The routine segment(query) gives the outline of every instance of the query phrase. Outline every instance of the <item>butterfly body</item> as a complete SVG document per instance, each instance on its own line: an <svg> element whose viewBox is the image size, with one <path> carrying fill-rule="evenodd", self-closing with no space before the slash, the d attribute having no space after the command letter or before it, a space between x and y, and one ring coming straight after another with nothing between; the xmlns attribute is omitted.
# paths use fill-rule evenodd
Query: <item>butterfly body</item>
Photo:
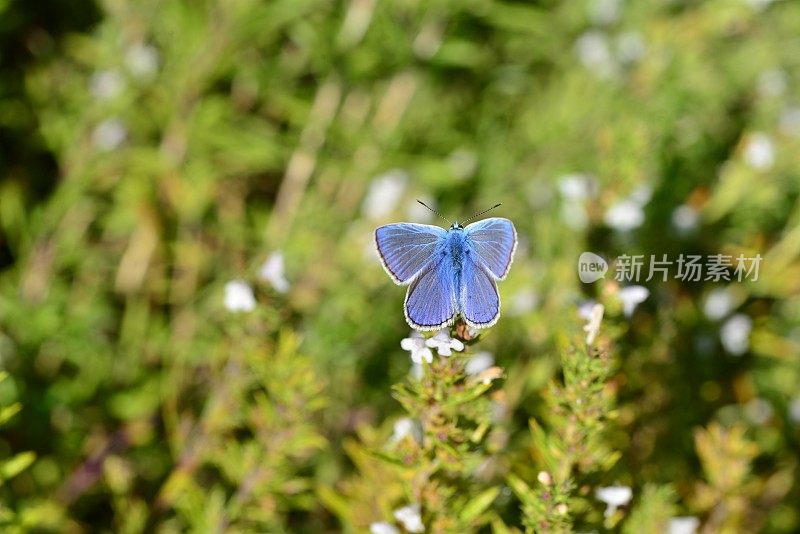
<svg viewBox="0 0 800 534"><path fill-rule="evenodd" d="M420 330L434 330L452 324L460 313L468 325L479 329L493 325L499 317L500 302L495 281L504 279L510 268L517 242L515 230L510 220L502 218L490 218L463 227L456 222L447 230L434 226L409 223L390 224L378 228L375 233L376 247L383 266L395 283L409 286L404 304L406 320L414 328Z"/></svg>

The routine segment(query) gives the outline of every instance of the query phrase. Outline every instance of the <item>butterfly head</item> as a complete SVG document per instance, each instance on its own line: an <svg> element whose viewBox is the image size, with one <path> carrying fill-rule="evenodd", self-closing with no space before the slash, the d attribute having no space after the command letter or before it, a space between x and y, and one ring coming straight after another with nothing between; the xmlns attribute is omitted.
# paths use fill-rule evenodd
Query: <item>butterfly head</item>
<svg viewBox="0 0 800 534"><path fill-rule="evenodd" d="M450 230L462 230L463 228L463 227L459 222L455 222L451 225Z"/></svg>

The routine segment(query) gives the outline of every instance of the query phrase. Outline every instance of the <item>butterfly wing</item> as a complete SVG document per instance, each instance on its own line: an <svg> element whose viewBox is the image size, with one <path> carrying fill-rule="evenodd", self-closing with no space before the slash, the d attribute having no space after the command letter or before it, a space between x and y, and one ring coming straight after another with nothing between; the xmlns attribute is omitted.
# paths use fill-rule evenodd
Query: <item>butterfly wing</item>
<svg viewBox="0 0 800 534"><path fill-rule="evenodd" d="M434 254L438 245L444 238L446 234L445 230L437 226L408 223L399 223L382 226L375 230L375 241L378 254L384 268L395 283L401 285L406 285L428 268L434 264Z"/></svg>
<svg viewBox="0 0 800 534"><path fill-rule="evenodd" d="M404 305L406 320L412 328L419 330L437 330L453 323L457 311L454 276L451 262L445 258L433 263L413 280L407 292Z"/></svg>
<svg viewBox="0 0 800 534"><path fill-rule="evenodd" d="M467 324L474 328L486 328L495 324L499 318L500 312L500 301L494 275L484 266L479 264L471 257L467 257L464 262L459 293L459 301L462 314Z"/></svg>
<svg viewBox="0 0 800 534"><path fill-rule="evenodd" d="M504 218L489 218L468 225L465 229L468 243L477 258L478 266L483 266L494 279L503 280L510 269L517 243L516 231L511 221Z"/></svg>

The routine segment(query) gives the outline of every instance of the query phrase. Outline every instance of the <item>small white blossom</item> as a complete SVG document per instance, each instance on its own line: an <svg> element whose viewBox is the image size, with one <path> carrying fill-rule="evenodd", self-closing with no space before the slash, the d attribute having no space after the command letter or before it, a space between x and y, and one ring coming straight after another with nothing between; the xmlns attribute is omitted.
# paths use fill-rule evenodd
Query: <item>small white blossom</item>
<svg viewBox="0 0 800 534"><path fill-rule="evenodd" d="M120 94L124 88L125 83L120 73L115 70L103 70L92 75L89 82L89 91L97 100L108 100Z"/></svg>
<svg viewBox="0 0 800 534"><path fill-rule="evenodd" d="M440 330L432 337L427 339L425 343L429 348L435 348L440 356L449 356L452 354L451 350L460 351L464 350L464 344L459 340L454 338L450 338L448 334L445 330Z"/></svg>
<svg viewBox="0 0 800 534"><path fill-rule="evenodd" d="M615 203L605 212L604 219L606 225L620 232L626 232L637 228L643 224L645 220L645 215L641 205L633 199L624 199Z"/></svg>
<svg viewBox="0 0 800 534"><path fill-rule="evenodd" d="M653 193L653 188L648 184L642 184L634 189L629 196L629 199L637 204L641 207L645 206L649 202L652 197Z"/></svg>
<svg viewBox="0 0 800 534"><path fill-rule="evenodd" d="M550 486L552 483L552 476L546 471L540 471L537 476L537 480L543 485L546 486Z"/></svg>
<svg viewBox="0 0 800 534"><path fill-rule="evenodd" d="M604 312L604 306L601 304L594 304L588 314L587 323L583 328L586 333L586 343L591 346L599 332Z"/></svg>
<svg viewBox="0 0 800 534"><path fill-rule="evenodd" d="M561 176L557 180L557 185L559 192L563 198L567 200L580 201L586 200L595 194L596 185L593 177L589 175L576 173Z"/></svg>
<svg viewBox="0 0 800 534"><path fill-rule="evenodd" d="M618 67L614 59L610 49L609 40L604 32L597 30L590 30L581 35L574 45L575 53L582 64L595 75L602 78L609 78L615 76L618 72Z"/></svg>
<svg viewBox="0 0 800 534"><path fill-rule="evenodd" d="M703 307L704 314L711 320L716 321L721 319L729 314L733 310L735 303L733 294L728 288L715 288L709 292L705 299Z"/></svg>
<svg viewBox="0 0 800 534"><path fill-rule="evenodd" d="M522 315L531 311L539 304L539 297L537 293L530 288L526 288L514 294L511 299L510 314L516 316Z"/></svg>
<svg viewBox="0 0 800 534"><path fill-rule="evenodd" d="M227 309L232 312L249 312L255 309L256 303L252 288L243 280L232 280L225 284L224 304Z"/></svg>
<svg viewBox="0 0 800 534"><path fill-rule="evenodd" d="M747 164L754 169L760 171L767 171L773 167L775 160L775 148L772 139L767 135L763 133L755 133L749 137L744 148L744 158Z"/></svg>
<svg viewBox="0 0 800 534"><path fill-rule="evenodd" d="M422 438L422 430L418 422L408 417L404 417L397 420L394 424L393 429L393 433L390 439L390 443L397 443L407 436L411 436L416 442L421 442Z"/></svg>
<svg viewBox="0 0 800 534"><path fill-rule="evenodd" d="M398 528L393 525L389 523L385 522L375 522L370 525L370 534L401 534Z"/></svg>
<svg viewBox="0 0 800 534"><path fill-rule="evenodd" d="M142 79L149 79L154 76L158 68L159 59L158 52L155 47L141 43L136 43L129 48L126 54L125 61L128 70L136 77Z"/></svg>
<svg viewBox="0 0 800 534"><path fill-rule="evenodd" d="M616 202L607 209L604 215L604 221L606 225L620 232L627 232L639 227L645 222L645 215L643 208L651 199L653 190L651 186L645 184L636 188L629 196Z"/></svg>
<svg viewBox="0 0 800 534"><path fill-rule="evenodd" d="M607 507L605 511L605 517L609 517L614 514L618 507L626 505L632 498L632 491L630 487L624 486L599 487L595 493L596 498L602 502L606 503Z"/></svg>
<svg viewBox="0 0 800 534"><path fill-rule="evenodd" d="M689 516L672 517L669 521L667 529L667 534L694 534L699 526L700 522L697 518Z"/></svg>
<svg viewBox="0 0 800 534"><path fill-rule="evenodd" d="M750 400L744 407L744 414L754 425L764 425L771 419L774 412L771 404L767 400L757 397Z"/></svg>
<svg viewBox="0 0 800 534"><path fill-rule="evenodd" d="M465 149L457 149L450 154L448 161L451 171L456 178L464 180L473 176L478 166L478 157L473 151Z"/></svg>
<svg viewBox="0 0 800 534"><path fill-rule="evenodd" d="M596 24L611 24L615 22L619 19L621 11L621 0L591 0L588 6L589 16L590 20Z"/></svg>
<svg viewBox="0 0 800 534"><path fill-rule="evenodd" d="M425 531L420 512L420 506L417 504L413 504L394 511L394 516L396 520L400 522L407 531L411 533L420 533Z"/></svg>
<svg viewBox="0 0 800 534"><path fill-rule="evenodd" d="M642 59L646 53L647 49L644 39L640 33L633 31L621 33L617 39L616 45L617 51L617 58L623 63L634 63Z"/></svg>
<svg viewBox="0 0 800 534"><path fill-rule="evenodd" d="M775 97L780 96L785 93L788 85L788 76L785 71L778 69L773 69L762 72L759 76L757 84L759 94L766 97Z"/></svg>
<svg viewBox="0 0 800 534"><path fill-rule="evenodd" d="M742 314L736 314L726 321L721 328L720 332L720 336L723 347L730 353L738 356L744 354L749 348L749 338L752 327L752 321L749 316Z"/></svg>
<svg viewBox="0 0 800 534"><path fill-rule="evenodd" d="M745 3L751 6L754 10L758 11L762 11L766 9L774 0L744 0Z"/></svg>
<svg viewBox="0 0 800 534"><path fill-rule="evenodd" d="M423 360L424 360L431 364L433 360L433 355L431 349L426 346L426 340L422 335L415 331L410 334L409 338L404 338L401 342L401 347L405 350L410 352L412 362L417 365L421 365Z"/></svg>
<svg viewBox="0 0 800 534"><path fill-rule="evenodd" d="M623 311L626 317L631 317L636 307L647 299L649 295L649 291L646 287L637 285L623 287L619 291L619 297L623 305Z"/></svg>
<svg viewBox="0 0 800 534"><path fill-rule="evenodd" d="M378 220L383 219L392 213L401 199L406 187L408 180L408 176L406 172L398 169L394 169L375 179L371 184L362 205L362 210L368 219Z"/></svg>
<svg viewBox="0 0 800 534"><path fill-rule="evenodd" d="M465 373L470 376L478 374L490 368L494 365L494 357L491 353L484 351L477 353L469 359L465 367Z"/></svg>
<svg viewBox="0 0 800 534"><path fill-rule="evenodd" d="M261 281L268 282L278 293L285 293L289 290L290 285L284 274L284 258L281 251L275 251L264 262L259 270L258 276Z"/></svg>
<svg viewBox="0 0 800 534"><path fill-rule="evenodd" d="M424 375L424 370L422 365L417 363L412 362L412 364L409 370L409 376L416 380L421 380Z"/></svg>
<svg viewBox="0 0 800 534"><path fill-rule="evenodd" d="M698 228L700 217L696 209L691 206L686 204L682 204L675 209L672 214L671 219L672 224L679 232L684 234L693 232Z"/></svg>
<svg viewBox="0 0 800 534"><path fill-rule="evenodd" d="M789 106L782 111L779 118L779 127L782 132L787 135L795 138L800 137L800 107L796 106Z"/></svg>
<svg viewBox="0 0 800 534"><path fill-rule="evenodd" d="M568 200L561 205L560 214L561 219L567 226L573 230L580 231L584 230L588 227L589 221L589 216L585 206L582 202Z"/></svg>
<svg viewBox="0 0 800 534"><path fill-rule="evenodd" d="M111 118L103 121L94 128L91 135L91 141L94 146L101 151L106 152L113 150L123 143L127 137L128 133L127 128L124 122L117 118Z"/></svg>

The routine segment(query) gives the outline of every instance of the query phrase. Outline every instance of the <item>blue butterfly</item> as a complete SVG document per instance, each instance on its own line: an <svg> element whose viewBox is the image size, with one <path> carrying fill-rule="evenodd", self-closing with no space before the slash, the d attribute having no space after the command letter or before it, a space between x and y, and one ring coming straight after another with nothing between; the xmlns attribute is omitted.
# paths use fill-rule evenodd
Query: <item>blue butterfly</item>
<svg viewBox="0 0 800 534"><path fill-rule="evenodd" d="M409 285L404 302L405 317L409 325L416 330L435 330L451 325L460 313L468 325L474 328L485 328L496 324L500 314L500 302L496 281L504 279L509 272L517 242L516 230L510 220L496 217L482 220L463 227L456 221L447 231L437 226L409 223L400 223L381 226L375 230L376 248L383 267L397 285Z"/></svg>

